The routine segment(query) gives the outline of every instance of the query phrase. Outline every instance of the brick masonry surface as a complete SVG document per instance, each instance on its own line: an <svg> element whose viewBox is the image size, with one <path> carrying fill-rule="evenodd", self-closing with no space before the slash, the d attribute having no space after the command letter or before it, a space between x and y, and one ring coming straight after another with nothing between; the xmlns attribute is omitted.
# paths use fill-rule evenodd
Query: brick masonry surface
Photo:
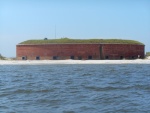
<svg viewBox="0 0 150 113"><path fill-rule="evenodd" d="M92 59L96 60L103 59L129 59L144 58L145 47L144 45L128 44L42 44L40 45L17 45L16 48L16 55L18 60L57 60L62 59L60 60L67 59L80 59L78 60L85 59L83 60Z"/></svg>

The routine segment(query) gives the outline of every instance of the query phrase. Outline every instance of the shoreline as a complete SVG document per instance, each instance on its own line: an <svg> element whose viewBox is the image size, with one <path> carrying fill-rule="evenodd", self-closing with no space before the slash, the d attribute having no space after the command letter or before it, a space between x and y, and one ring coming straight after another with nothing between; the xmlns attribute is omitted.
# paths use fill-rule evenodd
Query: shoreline
<svg viewBox="0 0 150 113"><path fill-rule="evenodd" d="M68 59L70 60L0 60L0 65L37 65L52 64L150 64L150 59L144 59L128 60L72 60Z"/></svg>

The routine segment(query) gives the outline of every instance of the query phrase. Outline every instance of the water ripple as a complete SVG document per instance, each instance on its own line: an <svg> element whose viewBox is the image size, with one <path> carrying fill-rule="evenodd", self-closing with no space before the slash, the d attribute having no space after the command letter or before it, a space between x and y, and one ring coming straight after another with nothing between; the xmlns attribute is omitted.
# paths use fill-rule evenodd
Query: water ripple
<svg viewBox="0 0 150 113"><path fill-rule="evenodd" d="M64 64L56 65L12 65L1 65L0 68L0 112L9 113L16 113L20 112L25 113L29 112L44 113L98 113L105 112L103 113L115 112L113 113L120 112L150 112L150 81L150 71L149 69L150 65L128 64L109 64L111 65L105 64L79 65Z"/></svg>

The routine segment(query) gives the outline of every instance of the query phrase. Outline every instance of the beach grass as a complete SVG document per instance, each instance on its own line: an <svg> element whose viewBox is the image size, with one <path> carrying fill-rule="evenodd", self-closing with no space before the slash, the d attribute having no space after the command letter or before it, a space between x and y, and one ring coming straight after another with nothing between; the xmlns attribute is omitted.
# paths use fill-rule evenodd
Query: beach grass
<svg viewBox="0 0 150 113"><path fill-rule="evenodd" d="M95 43L102 44L100 43L105 44L133 44L144 45L144 44L138 41L132 40L115 39L73 39L65 38L62 38L58 39L49 39L35 40L29 40L19 43L22 44L57 44L55 43L60 44L64 44L66 43L73 44L73 43L82 44Z"/></svg>

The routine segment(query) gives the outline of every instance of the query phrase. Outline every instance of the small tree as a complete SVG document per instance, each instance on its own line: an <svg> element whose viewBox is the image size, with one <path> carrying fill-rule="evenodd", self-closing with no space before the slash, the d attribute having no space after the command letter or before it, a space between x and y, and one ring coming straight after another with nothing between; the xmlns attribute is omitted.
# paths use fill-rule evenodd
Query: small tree
<svg viewBox="0 0 150 113"><path fill-rule="evenodd" d="M44 40L48 40L49 39L45 37Z"/></svg>
<svg viewBox="0 0 150 113"><path fill-rule="evenodd" d="M0 53L0 60L5 60L5 56L4 58Z"/></svg>

